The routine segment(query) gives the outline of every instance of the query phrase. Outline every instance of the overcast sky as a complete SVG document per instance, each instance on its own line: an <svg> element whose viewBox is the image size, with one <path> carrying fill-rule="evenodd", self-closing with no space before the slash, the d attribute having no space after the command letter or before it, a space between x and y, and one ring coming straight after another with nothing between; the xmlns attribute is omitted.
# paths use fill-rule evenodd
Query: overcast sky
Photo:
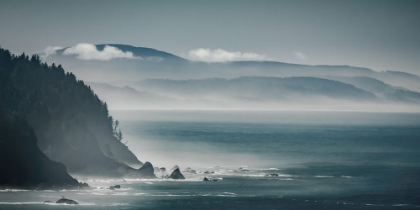
<svg viewBox="0 0 420 210"><path fill-rule="evenodd" d="M188 58L196 49L208 49L211 53L218 49L231 52L248 53L283 62L310 64L343 64L366 67L376 70L395 70L409 72L420 75L420 1L388 0L337 1L247 1L243 0L231 1L97 1L40 1L0 0L0 46L17 53L24 52L32 53L41 52L48 46L73 46L79 43L119 43L154 48Z"/></svg>

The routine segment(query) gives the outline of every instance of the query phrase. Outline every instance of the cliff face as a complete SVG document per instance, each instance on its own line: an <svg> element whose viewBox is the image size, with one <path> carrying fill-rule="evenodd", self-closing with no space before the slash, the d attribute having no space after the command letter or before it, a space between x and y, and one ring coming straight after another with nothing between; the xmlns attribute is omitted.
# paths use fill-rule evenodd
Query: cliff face
<svg viewBox="0 0 420 210"><path fill-rule="evenodd" d="M31 188L58 188L58 189L79 187L78 181L70 176L63 164L49 160L47 156L40 151L38 147L36 138L32 130L23 120L17 119L7 119L0 110L0 180L0 186Z"/></svg>
<svg viewBox="0 0 420 210"><path fill-rule="evenodd" d="M128 175L138 177L144 176L128 164L139 168L142 164L130 150L118 140L114 134L113 125L115 121L108 113L107 104L99 99L97 95L82 81L76 79L75 75L65 72L61 66L49 65L41 62L38 56L29 57L23 54L19 56L11 55L9 51L0 48L0 106L8 117L13 114L23 117L32 128L37 139L40 150L52 160L63 163L71 174L80 174L85 176L122 177Z"/></svg>

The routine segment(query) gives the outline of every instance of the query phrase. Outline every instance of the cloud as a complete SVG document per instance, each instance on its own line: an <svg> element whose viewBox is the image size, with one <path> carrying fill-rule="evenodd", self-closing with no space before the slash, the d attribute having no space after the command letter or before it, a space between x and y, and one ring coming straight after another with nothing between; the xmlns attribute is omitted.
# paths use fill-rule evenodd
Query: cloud
<svg viewBox="0 0 420 210"><path fill-rule="evenodd" d="M95 45L86 43L80 43L72 47L70 47L64 50L63 54L66 55L76 55L78 59L85 60L104 60L104 61L113 59L118 58L125 58L130 59L139 58L141 57L135 57L132 52L126 51L128 52L124 52L118 48L106 45L102 51L98 51L98 50Z"/></svg>
<svg viewBox="0 0 420 210"><path fill-rule="evenodd" d="M251 52L230 52L222 49L218 49L212 50L211 49L199 48L200 49L195 49L190 51L189 53L189 57L194 60L200 61L211 62L218 62L239 61L256 61L271 60L271 59L264 55Z"/></svg>
<svg viewBox="0 0 420 210"><path fill-rule="evenodd" d="M294 53L295 57L301 60L306 60L307 56L303 53L298 51Z"/></svg>
<svg viewBox="0 0 420 210"><path fill-rule="evenodd" d="M63 49L63 47L57 46L49 46L44 50L45 56L45 57L49 57L48 56L56 54L56 51L62 49Z"/></svg>

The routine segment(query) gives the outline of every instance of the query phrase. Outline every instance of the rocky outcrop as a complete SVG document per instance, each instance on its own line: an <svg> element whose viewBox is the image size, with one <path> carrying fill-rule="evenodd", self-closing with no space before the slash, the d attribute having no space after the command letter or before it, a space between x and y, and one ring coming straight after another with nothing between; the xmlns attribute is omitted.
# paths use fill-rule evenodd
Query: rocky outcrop
<svg viewBox="0 0 420 210"><path fill-rule="evenodd" d="M76 205L79 203L75 201L70 199L67 199L63 197L64 198L62 198L55 202L58 204L65 204Z"/></svg>
<svg viewBox="0 0 420 210"><path fill-rule="evenodd" d="M173 179L185 179L185 178L181 172L180 172L179 168L176 168L170 175L168 178Z"/></svg>
<svg viewBox="0 0 420 210"><path fill-rule="evenodd" d="M115 186L110 186L109 189L113 190L117 189L121 189L121 186L119 185L113 185Z"/></svg>
<svg viewBox="0 0 420 210"><path fill-rule="evenodd" d="M213 181L214 182L218 181L218 179L209 177L204 177L203 181L208 182L209 181Z"/></svg>
<svg viewBox="0 0 420 210"><path fill-rule="evenodd" d="M138 170L138 175L139 175L143 178L156 178L155 174L154 173L154 169L153 165L149 162L145 162L141 168L139 169Z"/></svg>

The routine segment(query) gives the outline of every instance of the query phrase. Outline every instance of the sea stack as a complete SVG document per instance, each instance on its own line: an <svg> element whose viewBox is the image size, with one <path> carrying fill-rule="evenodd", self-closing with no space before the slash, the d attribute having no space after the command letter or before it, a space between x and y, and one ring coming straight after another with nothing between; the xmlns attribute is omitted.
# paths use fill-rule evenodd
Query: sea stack
<svg viewBox="0 0 420 210"><path fill-rule="evenodd" d="M141 176L145 178L156 178L155 174L154 173L154 169L153 165L149 162L145 162L141 168L139 169L138 170Z"/></svg>
<svg viewBox="0 0 420 210"><path fill-rule="evenodd" d="M180 172L179 168L176 168L170 175L168 178L173 179L185 179L185 178L181 172Z"/></svg>

